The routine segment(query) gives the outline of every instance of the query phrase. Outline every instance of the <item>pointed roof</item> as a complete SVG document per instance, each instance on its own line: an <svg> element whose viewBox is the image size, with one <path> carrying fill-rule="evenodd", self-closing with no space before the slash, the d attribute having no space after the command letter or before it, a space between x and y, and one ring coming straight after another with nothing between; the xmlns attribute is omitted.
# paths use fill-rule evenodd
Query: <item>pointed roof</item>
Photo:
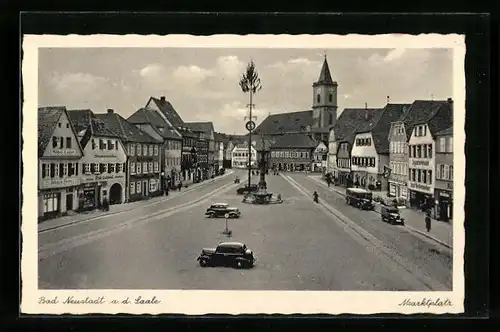
<svg viewBox="0 0 500 332"><path fill-rule="evenodd" d="M152 100L157 106L158 108L161 112L168 120L173 126L183 126L184 122L171 103L162 96L160 99L154 97L150 97L150 101ZM148 103L146 104L149 104L149 100Z"/></svg>
<svg viewBox="0 0 500 332"><path fill-rule="evenodd" d="M78 136L72 123L69 117L65 106L49 106L47 107L42 107L38 108L38 156L42 157L50 140L62 114L66 113L70 126L72 131L75 136L79 149L83 154L83 149L78 140Z"/></svg>
<svg viewBox="0 0 500 332"><path fill-rule="evenodd" d="M209 134L209 133L214 132L214 127L212 122L185 122L184 125L188 128L195 132L201 132Z"/></svg>
<svg viewBox="0 0 500 332"><path fill-rule="evenodd" d="M418 125L424 124L428 125L432 135L434 135L438 132L452 126L453 122L453 110L450 101L444 100L415 100L401 118L400 120L404 123L408 141L411 136L414 127Z"/></svg>
<svg viewBox="0 0 500 332"><path fill-rule="evenodd" d="M438 132L434 135L438 136L449 136L453 135L453 126L449 127L448 128Z"/></svg>
<svg viewBox="0 0 500 332"><path fill-rule="evenodd" d="M329 67L326 56L325 57L320 74L320 75L317 82L314 84L333 84L333 81L331 76Z"/></svg>
<svg viewBox="0 0 500 332"><path fill-rule="evenodd" d="M89 128L93 136L104 137L108 137L119 138L119 136L112 131L104 122L97 118L95 114L89 109L83 109L79 110L68 110L67 112L70 119L75 129L79 133L85 131Z"/></svg>
<svg viewBox="0 0 500 332"><path fill-rule="evenodd" d="M134 125L139 124L148 124L161 136L165 139L181 139L173 127L168 124L157 112L151 109L145 108L141 108L131 115L126 121Z"/></svg>
<svg viewBox="0 0 500 332"><path fill-rule="evenodd" d="M372 121L371 120L376 114L381 112L381 109L371 108L348 108L344 109L333 127L336 142L337 141L346 141L352 144L353 134L361 124Z"/></svg>
<svg viewBox="0 0 500 332"><path fill-rule="evenodd" d="M253 133L258 134L273 134L295 132L303 132L307 131L308 126L311 126L313 122L312 111L308 110L304 111L281 113L269 115L261 122L253 132Z"/></svg>
<svg viewBox="0 0 500 332"><path fill-rule="evenodd" d="M391 124L401 118L402 115L406 114L407 110L410 106L410 104L388 104L369 121L362 123L356 130L356 134L371 132L371 133L377 153L381 154L385 154L389 153L389 141L388 141Z"/></svg>
<svg viewBox="0 0 500 332"><path fill-rule="evenodd" d="M314 148L317 146L317 142L311 138L308 134L304 133L299 133L295 134L289 134L278 136L276 140L272 146L272 148Z"/></svg>
<svg viewBox="0 0 500 332"><path fill-rule="evenodd" d="M120 115L114 112L112 113L107 113L95 114L97 118L104 122L107 126L111 130L118 135L123 142L144 143L154 143L158 144L162 142L156 139L140 129L131 123L127 121Z"/></svg>

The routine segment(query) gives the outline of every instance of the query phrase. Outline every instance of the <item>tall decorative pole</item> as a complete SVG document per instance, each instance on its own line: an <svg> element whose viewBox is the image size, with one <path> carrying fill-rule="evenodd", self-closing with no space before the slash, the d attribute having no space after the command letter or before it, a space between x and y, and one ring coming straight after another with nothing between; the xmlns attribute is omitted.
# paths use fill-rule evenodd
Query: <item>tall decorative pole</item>
<svg viewBox="0 0 500 332"><path fill-rule="evenodd" d="M248 188L251 184L251 168L252 136L252 132L255 128L255 123L252 116L252 109L254 105L252 103L253 99L253 95L262 88L261 81L259 77L253 61L251 61L247 66L246 70L239 82L239 84L243 92L245 93L249 92L250 103L248 104L249 110L249 121L245 123L246 128L249 132L248 151Z"/></svg>

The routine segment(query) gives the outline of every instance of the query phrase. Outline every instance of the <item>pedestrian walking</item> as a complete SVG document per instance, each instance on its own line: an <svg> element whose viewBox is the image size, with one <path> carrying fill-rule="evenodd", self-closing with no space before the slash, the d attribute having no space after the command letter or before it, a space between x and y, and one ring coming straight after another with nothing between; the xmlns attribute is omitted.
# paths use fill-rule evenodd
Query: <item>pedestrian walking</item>
<svg viewBox="0 0 500 332"><path fill-rule="evenodd" d="M178 190L180 193L182 186L182 182L179 182L178 186Z"/></svg>
<svg viewBox="0 0 500 332"><path fill-rule="evenodd" d="M431 219L429 215L426 215L425 220L425 221L427 232L430 232L431 226Z"/></svg>

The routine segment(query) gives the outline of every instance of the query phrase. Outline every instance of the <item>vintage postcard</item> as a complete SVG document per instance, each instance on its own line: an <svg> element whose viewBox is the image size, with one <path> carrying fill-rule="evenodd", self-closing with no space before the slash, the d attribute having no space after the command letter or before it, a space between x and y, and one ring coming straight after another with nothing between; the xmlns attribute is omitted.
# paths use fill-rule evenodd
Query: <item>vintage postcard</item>
<svg viewBox="0 0 500 332"><path fill-rule="evenodd" d="M24 35L22 67L23 100L22 313L46 314L128 313L137 314L313 314L460 313L464 311L464 286L465 108L464 37L459 35L259 35L169 36L107 35Z"/></svg>

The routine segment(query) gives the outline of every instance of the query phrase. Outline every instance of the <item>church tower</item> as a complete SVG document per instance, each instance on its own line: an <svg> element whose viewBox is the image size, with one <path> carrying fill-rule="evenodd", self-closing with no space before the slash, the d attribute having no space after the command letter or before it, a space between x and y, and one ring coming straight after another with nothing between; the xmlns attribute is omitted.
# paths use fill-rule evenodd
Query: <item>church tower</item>
<svg viewBox="0 0 500 332"><path fill-rule="evenodd" d="M326 55L325 57L318 81L313 84L313 121L312 128L329 128L335 125L337 117L337 82L332 80Z"/></svg>

